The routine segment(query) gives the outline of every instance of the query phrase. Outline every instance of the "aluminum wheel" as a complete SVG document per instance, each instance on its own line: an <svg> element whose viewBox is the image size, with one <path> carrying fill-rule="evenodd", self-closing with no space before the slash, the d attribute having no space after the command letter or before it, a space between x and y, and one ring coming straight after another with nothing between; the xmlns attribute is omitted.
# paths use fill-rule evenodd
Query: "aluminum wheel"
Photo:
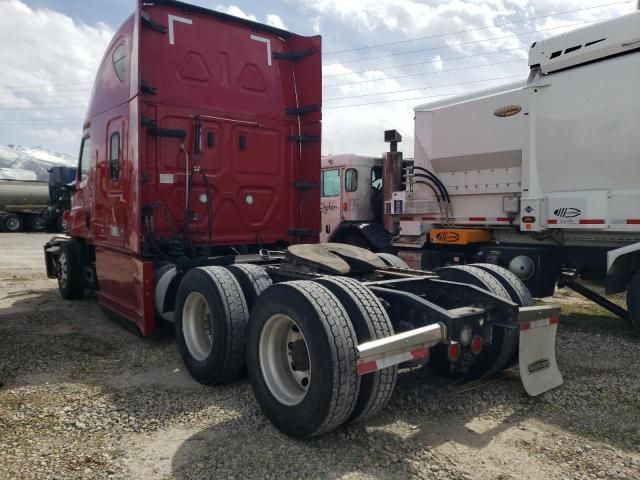
<svg viewBox="0 0 640 480"><path fill-rule="evenodd" d="M61 253L58 257L58 266L57 273L59 285L63 288L65 288L67 284L68 280L68 276L69 270L68 264L67 257L65 253Z"/></svg>
<svg viewBox="0 0 640 480"><path fill-rule="evenodd" d="M259 355L260 365L265 382L272 395L282 404L290 406L299 404L305 397L311 381L311 366L307 343L301 331L295 321L285 314L277 314L270 317L266 322L260 336L259 345Z"/></svg>
<svg viewBox="0 0 640 480"><path fill-rule="evenodd" d="M184 304L182 320L183 332L186 345L191 355L198 361L203 361L207 359L213 347L213 328L211 311L204 297L199 292L191 292L187 297Z"/></svg>

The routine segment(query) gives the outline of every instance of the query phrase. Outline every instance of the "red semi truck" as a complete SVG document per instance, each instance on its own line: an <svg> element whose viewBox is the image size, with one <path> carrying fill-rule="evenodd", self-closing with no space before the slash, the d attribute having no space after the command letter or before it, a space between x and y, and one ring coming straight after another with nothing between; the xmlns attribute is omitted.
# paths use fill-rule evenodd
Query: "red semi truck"
<svg viewBox="0 0 640 480"><path fill-rule="evenodd" d="M522 283L507 271L486 265L453 267L435 272L407 269L398 258L347 245L318 243L320 225L321 37L308 37L172 0L139 1L135 12L118 30L106 52L99 69L83 131L82 144L70 210L65 213L70 235L53 237L44 247L48 277L56 278L63 299L80 299L86 290L93 290L108 313L133 325L143 335L151 335L159 322L174 322L178 349L190 375L203 384L220 384L236 378L246 368L259 405L279 430L296 437L309 437L370 416L384 408L394 389L399 367L431 364L445 376L476 378L503 370L518 361L524 389L534 396L563 383L554 357L558 307L535 307Z"/></svg>

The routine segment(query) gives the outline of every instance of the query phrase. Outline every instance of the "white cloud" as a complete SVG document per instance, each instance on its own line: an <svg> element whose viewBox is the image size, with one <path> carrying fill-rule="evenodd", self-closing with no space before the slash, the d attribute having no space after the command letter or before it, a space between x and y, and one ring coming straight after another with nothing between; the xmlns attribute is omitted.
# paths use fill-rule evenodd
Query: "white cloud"
<svg viewBox="0 0 640 480"><path fill-rule="evenodd" d="M321 18L320 16L316 16L311 20L313 32L318 35L321 31Z"/></svg>
<svg viewBox="0 0 640 480"><path fill-rule="evenodd" d="M230 5L226 6L220 4L216 6L216 10L231 15L253 21L257 21L257 17L253 14L247 13L239 7L235 5Z"/></svg>
<svg viewBox="0 0 640 480"><path fill-rule="evenodd" d="M281 17L275 14L268 14L266 17L266 23L271 26L282 29L287 29Z"/></svg>
<svg viewBox="0 0 640 480"><path fill-rule="evenodd" d="M241 18L253 21L259 21L256 15L254 15L245 11L238 6L233 4L227 5L218 4L215 9L221 12ZM275 14L267 14L263 23L278 28L283 29L287 28L284 22L280 16Z"/></svg>
<svg viewBox="0 0 640 480"><path fill-rule="evenodd" d="M427 3L412 0L295 0L304 5L308 17L313 19L312 24L322 24L324 58L323 139L323 153L358 152L368 154L379 154L385 146L382 142L382 131L389 128L397 128L404 136L402 147L407 157L412 155L413 111L414 106L455 94L476 91L527 78L528 73L527 56L528 47L534 40L563 33L579 22L607 19L633 10L634 6L629 3L596 9L580 10L606 2L575 0L434 0ZM553 16L548 15L572 10L576 12ZM537 30L534 34L522 35L518 34ZM543 17L534 21L526 19Z"/></svg>
<svg viewBox="0 0 640 480"><path fill-rule="evenodd" d="M0 44L5 46L0 50L0 123L0 143L33 143L40 140L47 140L52 149L74 153L76 150L94 76L105 49L113 34L112 30L104 24L90 26L77 21L62 13L47 9L33 9L20 0L0 1Z"/></svg>

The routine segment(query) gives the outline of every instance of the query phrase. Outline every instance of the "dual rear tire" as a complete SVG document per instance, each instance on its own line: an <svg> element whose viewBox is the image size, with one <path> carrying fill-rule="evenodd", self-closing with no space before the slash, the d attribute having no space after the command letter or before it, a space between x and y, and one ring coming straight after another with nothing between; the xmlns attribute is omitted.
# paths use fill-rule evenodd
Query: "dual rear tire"
<svg viewBox="0 0 640 480"><path fill-rule="evenodd" d="M482 263L469 265L446 267L437 270L438 275L444 279L474 285L513 302L520 306L529 306L535 304L532 296L520 279L508 270L496 265ZM471 361L465 376L470 379L476 379L497 373L513 365L518 351L519 332L517 328L503 327L494 327L491 345L483 349L479 355ZM439 370L447 374L449 365L444 353L440 352L439 358L434 359Z"/></svg>
<svg viewBox="0 0 640 480"><path fill-rule="evenodd" d="M178 350L188 371L194 379L201 383L209 385L226 383L239 376L244 367L246 327L249 314L247 303L239 283L231 272L221 267L199 267L188 271L180 283L176 296L175 325Z"/></svg>
<svg viewBox="0 0 640 480"><path fill-rule="evenodd" d="M396 384L397 366L360 376L356 374L357 345L362 342L393 335L393 328L384 308L373 294L355 280L335 277L324 277L315 281L300 281L286 282L271 286L271 280L262 267L252 265L235 265L230 267L201 267L188 271L178 287L175 323L178 349L189 372L198 381L205 384L218 384L230 381L240 375L246 364L249 378L257 400L265 414L278 429L293 437L306 438L333 430L344 423L357 422L377 413L388 403Z"/></svg>

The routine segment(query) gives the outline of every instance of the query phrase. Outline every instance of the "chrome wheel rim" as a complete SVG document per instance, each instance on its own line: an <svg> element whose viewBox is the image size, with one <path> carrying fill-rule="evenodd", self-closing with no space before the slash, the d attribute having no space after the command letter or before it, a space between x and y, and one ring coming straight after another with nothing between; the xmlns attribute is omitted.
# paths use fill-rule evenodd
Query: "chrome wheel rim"
<svg viewBox="0 0 640 480"><path fill-rule="evenodd" d="M182 324L184 339L188 350L192 357L198 361L204 361L209 355L213 346L213 318L209 307L204 297L199 292L191 292L187 297L183 309Z"/></svg>
<svg viewBox="0 0 640 480"><path fill-rule="evenodd" d="M271 393L280 403L290 406L299 404L306 397L311 381L311 366L307 343L303 334L296 322L288 316L283 314L277 314L270 317L266 322L260 336L259 345L259 355L261 372L267 387Z"/></svg>

